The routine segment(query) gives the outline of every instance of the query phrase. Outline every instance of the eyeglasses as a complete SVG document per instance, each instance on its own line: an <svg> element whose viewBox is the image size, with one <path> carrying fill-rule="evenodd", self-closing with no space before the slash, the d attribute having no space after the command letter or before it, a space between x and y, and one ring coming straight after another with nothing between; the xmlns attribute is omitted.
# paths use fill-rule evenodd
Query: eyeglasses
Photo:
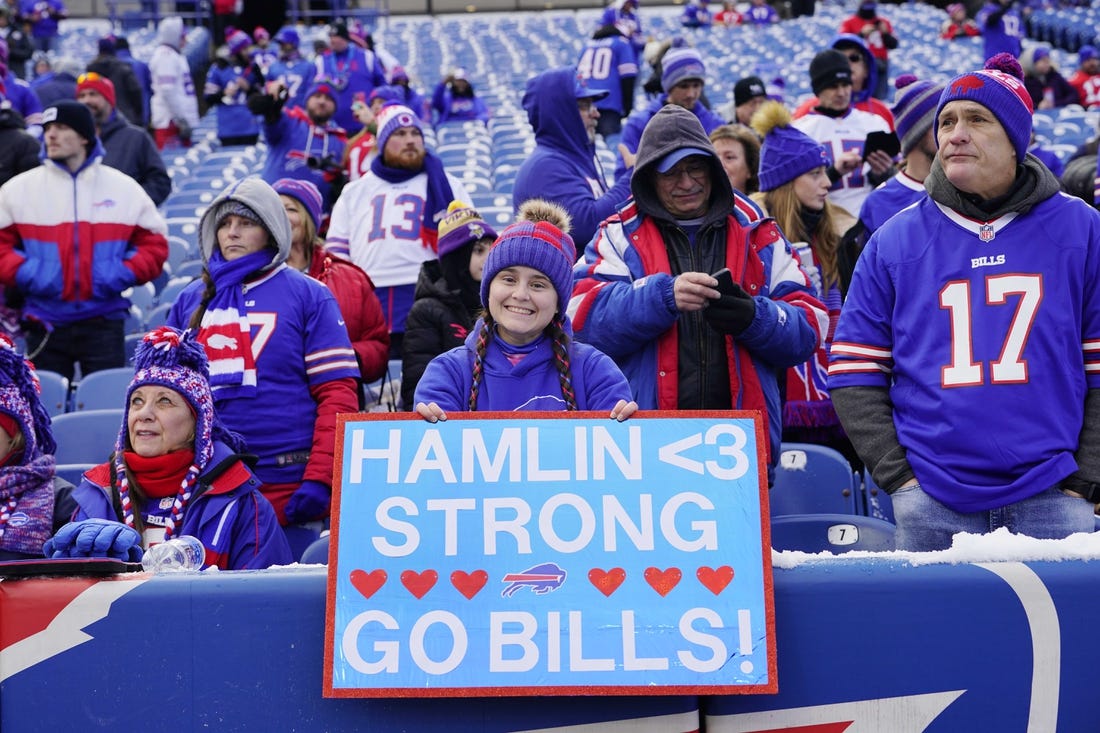
<svg viewBox="0 0 1100 733"><path fill-rule="evenodd" d="M78 86L87 83L94 83L103 80L102 76L96 72L87 72L80 75L77 79Z"/></svg>
<svg viewBox="0 0 1100 733"><path fill-rule="evenodd" d="M847 55L848 60L852 63L861 63L865 60L862 55L858 53L854 53Z"/></svg>
<svg viewBox="0 0 1100 733"><path fill-rule="evenodd" d="M658 179L664 182L670 182L679 181L682 176L686 173L691 179L698 181L704 179L710 171L710 168L705 161L691 161L678 165L666 172L657 172Z"/></svg>

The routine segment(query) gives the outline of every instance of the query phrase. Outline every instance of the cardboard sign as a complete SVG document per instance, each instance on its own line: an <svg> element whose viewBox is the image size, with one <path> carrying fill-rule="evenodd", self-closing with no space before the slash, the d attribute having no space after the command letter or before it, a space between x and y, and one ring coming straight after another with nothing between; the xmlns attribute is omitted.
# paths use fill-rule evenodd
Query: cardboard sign
<svg viewBox="0 0 1100 733"><path fill-rule="evenodd" d="M332 531L337 550L329 569L326 626L325 695L331 697L600 694L720 694L777 691L762 429L756 412L650 412L620 423L594 413L463 413L433 425L416 416L352 415L340 417Z"/></svg>

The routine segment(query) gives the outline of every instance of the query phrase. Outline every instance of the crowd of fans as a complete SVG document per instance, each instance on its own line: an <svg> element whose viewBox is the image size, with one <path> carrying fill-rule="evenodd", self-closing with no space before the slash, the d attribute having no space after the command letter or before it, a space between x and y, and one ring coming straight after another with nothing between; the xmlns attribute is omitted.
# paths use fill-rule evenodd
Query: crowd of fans
<svg viewBox="0 0 1100 733"><path fill-rule="evenodd" d="M1009 0L991 0L972 21L961 4L948 6L941 38L984 37L987 67L948 80L899 75L890 89L890 52L905 45L874 0L862 0L805 68L814 95L789 109L761 77L737 79L729 106L706 99L707 59L686 40L646 38L636 0L617 0L606 8L574 66L539 71L521 96L537 145L518 173L513 194L517 222L498 232L480 216L463 183L425 143L427 127L487 123L491 113L466 69L451 69L425 94L357 21L334 20L320 48L304 50L296 28L240 30L227 23L200 88L181 52L186 30L178 16L161 20L149 59L134 58L124 37L105 37L85 65L52 53L65 5L51 0L0 8L0 281L27 360L8 339L0 347L0 428L10 447L0 467L0 556L109 556L127 559L180 532L203 539L209 566L262 567L290 557L280 526L326 520L330 509L336 415L363 407L364 387L402 360L401 406L437 423L456 410L598 410L620 421L639 410L760 410L766 419L769 471L784 440L828 444L902 500L899 536L910 550L943 547L945 533L925 526L928 515L950 528L992 530L1005 506L1023 508L1012 528L1049 537L1082 529L1100 498L1100 467L1087 449L1099 438L1097 279L1096 144L1081 149L1062 183L1030 133L1033 112L1067 105L1100 106L1100 53L1085 45L1068 80L1043 46L1021 47L1020 9ZM35 367L73 377L124 364L125 289L156 279L168 255L166 222L156 210L172 193L161 153L191 146L202 114L212 115L221 147L267 145L262 174L227 185L203 212L197 238L204 270L175 300L165 327L149 333L137 350L115 449L74 488L54 477L50 424L33 390ZM1019 421L995 418L999 406L1054 396L1064 417L1006 452L999 443ZM712 14L704 1L686 4L681 24L689 28L780 23L775 7L755 1ZM1063 259L1026 250L1044 235L1037 211L1055 218ZM930 435L965 435L994 442L988 449L946 450ZM617 153L614 173L604 170L595 151L599 140ZM986 312L1019 301L1009 322ZM218 518L232 518L234 531L212 532ZM19 510L32 520L30 528L8 522Z"/></svg>

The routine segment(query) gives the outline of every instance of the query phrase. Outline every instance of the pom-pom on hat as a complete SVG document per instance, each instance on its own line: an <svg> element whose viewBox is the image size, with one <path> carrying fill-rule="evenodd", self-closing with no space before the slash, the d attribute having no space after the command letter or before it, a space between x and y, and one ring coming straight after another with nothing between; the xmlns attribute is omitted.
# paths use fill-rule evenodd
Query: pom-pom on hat
<svg viewBox="0 0 1100 733"><path fill-rule="evenodd" d="M988 109L999 121L1015 150L1018 164L1024 161L1030 140L1034 108L1030 95L1023 82L1023 73L1019 63L1010 53L999 53L988 60L982 70L969 72L956 77L949 82L940 97L935 117L938 120L945 106L953 101L966 100L980 104ZM938 144L938 125L933 125Z"/></svg>
<svg viewBox="0 0 1100 733"><path fill-rule="evenodd" d="M661 60L662 72L661 82L663 90L667 93L679 83L689 80L698 80L705 83L705 66L699 52L695 49L684 45L676 46L675 41L673 46L665 53Z"/></svg>
<svg viewBox="0 0 1100 733"><path fill-rule="evenodd" d="M164 326L148 332L137 346L134 357L135 374L128 387L124 403L122 424L115 446L115 465L124 523L134 527L134 515L125 468L125 451L131 448L128 424L128 417L133 391L144 386L161 386L174 390L186 400L195 418L194 441L194 459L182 482L166 526L165 540L172 536L186 507L199 476L213 458L215 438L238 444L239 439L229 434L217 421L209 379L208 363L204 348L188 331L183 332Z"/></svg>
<svg viewBox="0 0 1100 733"><path fill-rule="evenodd" d="M931 127L935 119L935 112L945 84L924 80L918 80L915 75L905 74L898 77L895 83L897 94L891 111L895 120L895 129L901 143L902 154L908 154L919 142Z"/></svg>
<svg viewBox="0 0 1100 733"><path fill-rule="evenodd" d="M495 240L498 235L482 218L479 213L462 202L455 200L448 207L446 216L439 222L438 231L438 253L441 258L445 255L460 248L468 243L488 237Z"/></svg>
<svg viewBox="0 0 1100 733"><path fill-rule="evenodd" d="M760 153L759 174L759 187L761 191L771 191L818 167L830 165L824 146L791 125L791 114L782 103L768 100L754 114L751 121L753 129L764 138Z"/></svg>
<svg viewBox="0 0 1100 733"><path fill-rule="evenodd" d="M225 36L227 47L232 54L236 54L247 48L252 42L251 38L243 31L235 29L227 29Z"/></svg>
<svg viewBox="0 0 1100 733"><path fill-rule="evenodd" d="M378 116L377 128L378 150L384 150L389 137L397 130L404 127L414 127L423 133L423 126L417 115L409 107L399 104L391 104L384 107Z"/></svg>
<svg viewBox="0 0 1100 733"><path fill-rule="evenodd" d="M810 64L809 69L812 89L815 95L827 89L843 84L852 84L852 76L850 63L845 54L835 49L831 48L822 51L815 55Z"/></svg>
<svg viewBox="0 0 1100 733"><path fill-rule="evenodd" d="M88 107L74 99L62 99L45 108L42 114L43 129L53 123L63 124L69 127L88 142L89 149L96 144L97 134L92 114Z"/></svg>
<svg viewBox="0 0 1100 733"><path fill-rule="evenodd" d="M276 181L272 186L278 194L288 196L298 201L304 206L314 225L314 230L319 232L321 224L323 207L322 195L316 185L310 181L298 179L283 178Z"/></svg>
<svg viewBox="0 0 1100 733"><path fill-rule="evenodd" d="M565 313L572 293L573 280L572 271L576 258L575 244L567 232L571 227L571 221L566 211L556 204L539 199L531 199L522 204L517 215L517 222L505 228L492 246L485 262L480 289L481 303L487 310L491 282L501 270L515 266L531 267L549 278L558 296L558 313Z"/></svg>
<svg viewBox="0 0 1100 733"><path fill-rule="evenodd" d="M116 92L113 82L108 78L95 72L87 72L77 76L77 94L85 90L91 90L96 92L103 96L113 109L116 105Z"/></svg>

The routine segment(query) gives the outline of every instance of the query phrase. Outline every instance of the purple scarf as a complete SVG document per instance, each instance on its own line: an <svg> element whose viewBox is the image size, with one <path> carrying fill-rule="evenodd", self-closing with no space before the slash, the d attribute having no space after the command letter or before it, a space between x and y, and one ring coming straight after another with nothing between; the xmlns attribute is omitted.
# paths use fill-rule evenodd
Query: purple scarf
<svg viewBox="0 0 1100 733"><path fill-rule="evenodd" d="M7 466L0 469L0 549L11 552L41 556L43 544L53 533L55 459L53 455L44 454L24 464Z"/></svg>

